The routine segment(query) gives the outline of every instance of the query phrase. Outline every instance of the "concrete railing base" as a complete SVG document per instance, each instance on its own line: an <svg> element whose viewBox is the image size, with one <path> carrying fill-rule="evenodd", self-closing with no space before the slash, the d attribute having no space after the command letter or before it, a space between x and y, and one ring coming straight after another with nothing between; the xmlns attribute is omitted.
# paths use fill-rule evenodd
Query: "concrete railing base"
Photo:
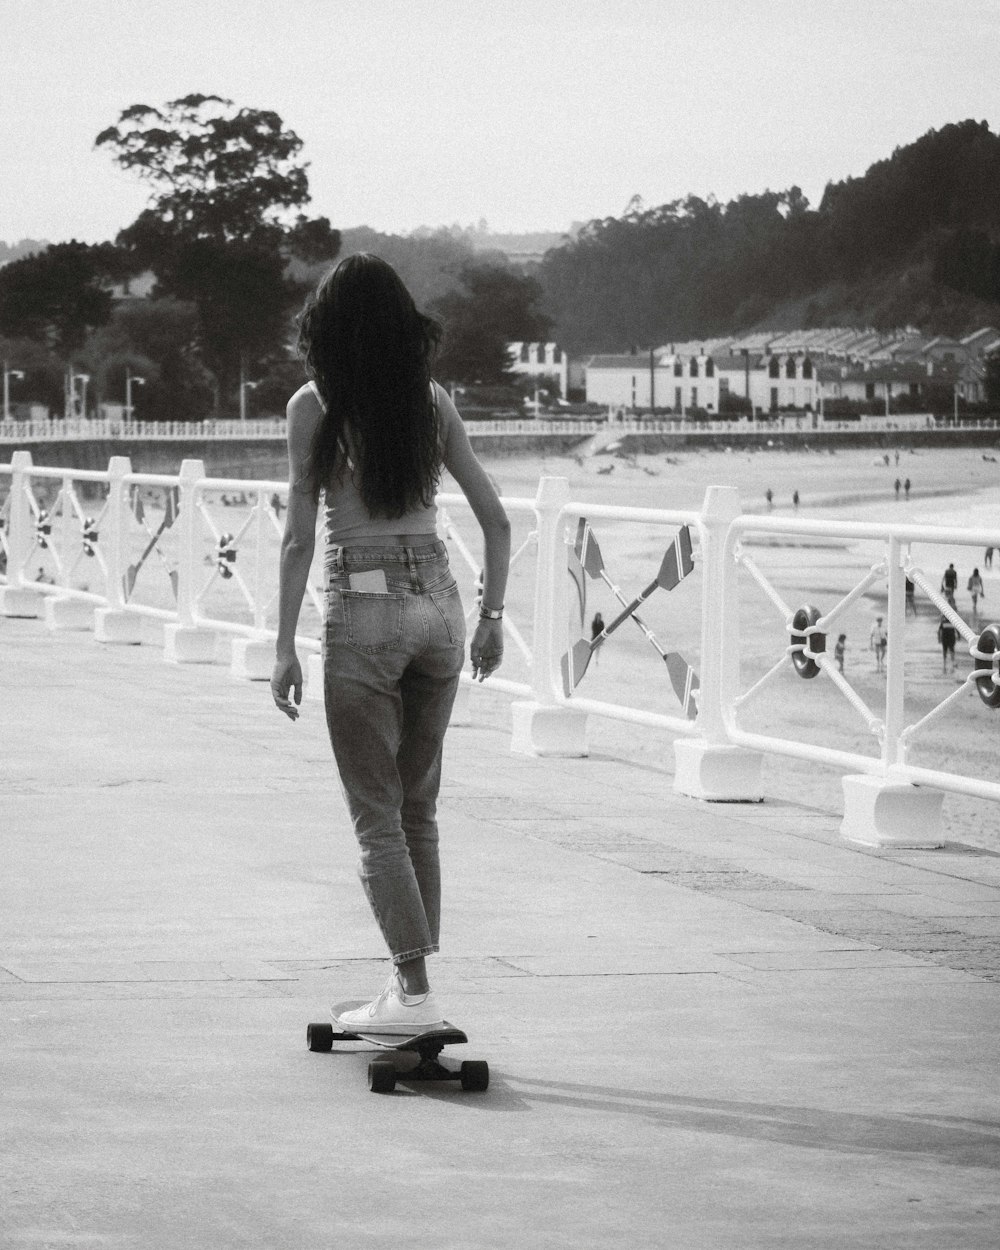
<svg viewBox="0 0 1000 1250"><path fill-rule="evenodd" d="M273 638L239 637L233 640L230 672L233 677L240 680L261 681L270 680L275 662L275 642Z"/></svg>
<svg viewBox="0 0 1000 1250"><path fill-rule="evenodd" d="M701 800L724 802L761 802L763 797L760 779L762 757L760 753L732 745L708 743L700 739L681 738L674 743L675 768L674 792Z"/></svg>
<svg viewBox="0 0 1000 1250"><path fill-rule="evenodd" d="M168 624L164 629L163 657L166 662L175 663L213 663L215 659L217 640L217 633L210 629L172 624Z"/></svg>
<svg viewBox="0 0 1000 1250"><path fill-rule="evenodd" d="M886 847L931 849L943 846L942 817L943 792L906 783L892 782L870 775L852 775L843 778L844 808L841 834L848 841L870 847Z"/></svg>
<svg viewBox="0 0 1000 1250"><path fill-rule="evenodd" d="M57 596L46 596L43 612L46 627L51 631L70 630L92 630L94 626L94 619L97 606L94 602L76 598L71 596Z"/></svg>
<svg viewBox="0 0 1000 1250"><path fill-rule="evenodd" d="M3 586L0 590L0 615L7 617L14 617L34 619L39 617L43 610L43 601L47 596L30 588Z"/></svg>
<svg viewBox="0 0 1000 1250"><path fill-rule="evenodd" d="M120 609L108 608L96 610L94 614L94 632L96 640L103 643L122 645L139 645L142 641L142 621L139 615Z"/></svg>
<svg viewBox="0 0 1000 1250"><path fill-rule="evenodd" d="M512 733L511 752L518 754L572 758L586 757L589 753L586 736L587 718L586 713L572 708L546 705L535 702L521 701L512 703Z"/></svg>

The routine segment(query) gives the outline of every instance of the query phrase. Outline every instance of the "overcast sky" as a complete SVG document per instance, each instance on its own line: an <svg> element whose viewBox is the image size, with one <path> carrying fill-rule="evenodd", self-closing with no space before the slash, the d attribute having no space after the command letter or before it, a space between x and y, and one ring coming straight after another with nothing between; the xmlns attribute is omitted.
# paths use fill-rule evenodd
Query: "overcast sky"
<svg viewBox="0 0 1000 1250"><path fill-rule="evenodd" d="M0 0L0 239L106 240L131 221L147 202L144 188L93 147L94 137L132 103L158 104L191 92L220 94L242 105L275 110L303 140L315 212L343 228L365 224L388 232L485 219L494 230L565 229L572 221L620 214L635 193L651 206L692 193L721 198L798 184L815 205L827 181L857 174L927 130L970 117L1000 126L1000 0L445 0Z"/></svg>

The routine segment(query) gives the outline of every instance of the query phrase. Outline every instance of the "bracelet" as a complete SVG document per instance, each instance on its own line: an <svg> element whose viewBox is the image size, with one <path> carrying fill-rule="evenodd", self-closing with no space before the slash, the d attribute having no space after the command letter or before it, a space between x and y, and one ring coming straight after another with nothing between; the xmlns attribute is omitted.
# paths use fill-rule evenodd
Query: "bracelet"
<svg viewBox="0 0 1000 1250"><path fill-rule="evenodd" d="M503 616L503 608L497 609L490 609L480 605L479 612L480 619L497 620L501 620Z"/></svg>

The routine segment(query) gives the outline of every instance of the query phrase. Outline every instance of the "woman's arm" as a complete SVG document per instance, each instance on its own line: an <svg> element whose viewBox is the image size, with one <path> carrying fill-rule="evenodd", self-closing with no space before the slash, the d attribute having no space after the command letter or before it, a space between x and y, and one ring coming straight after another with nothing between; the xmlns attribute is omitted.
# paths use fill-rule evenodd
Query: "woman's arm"
<svg viewBox="0 0 1000 1250"><path fill-rule="evenodd" d="M484 609L498 610L503 608L510 558L510 523L496 490L475 454L460 416L449 396L440 386L435 386L436 394L441 415L445 465L465 495L482 530L484 539L484 577L481 603ZM474 677L482 681L501 665L503 649L502 620L480 618L470 646Z"/></svg>
<svg viewBox="0 0 1000 1250"><path fill-rule="evenodd" d="M304 480L304 472L315 431L322 417L322 408L310 389L302 388L292 397L287 407L288 424L289 484L288 503L280 556L278 634L276 646L276 660L271 681L271 689L276 706L292 720L297 719L302 696L303 676L295 648L295 634L314 552L318 497Z"/></svg>

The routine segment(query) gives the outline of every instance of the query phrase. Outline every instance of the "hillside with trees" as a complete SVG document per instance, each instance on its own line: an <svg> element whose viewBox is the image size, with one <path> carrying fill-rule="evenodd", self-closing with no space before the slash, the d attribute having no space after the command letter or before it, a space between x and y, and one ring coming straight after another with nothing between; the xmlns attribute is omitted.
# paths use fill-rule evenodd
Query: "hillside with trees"
<svg viewBox="0 0 1000 1250"><path fill-rule="evenodd" d="M544 290L544 310L552 319L559 342L573 354L770 328L788 328L851 324L889 328L909 324L934 333L955 333L1000 318L1000 140L985 123L969 120L934 130L870 167L863 176L828 184L818 208L811 207L799 188L743 195L725 204L692 196L650 209L635 201L623 217L591 221L571 243L547 253L538 275Z"/></svg>
<svg viewBox="0 0 1000 1250"><path fill-rule="evenodd" d="M279 414L304 375L291 347L304 295L336 257L372 250L396 267L419 303L443 321L445 333L437 374L445 382L502 389L502 404L520 402L507 371L506 341L553 339L573 355L768 329L853 325L955 334L1000 320L1000 140L984 122L965 121L930 132L854 178L828 184L818 208L811 207L798 187L740 196L726 204L693 196L649 209L636 199L622 217L591 221L546 253L541 263L515 263L486 228L417 229L408 235L384 234L366 227L336 230L325 217L307 217L308 176L300 139L272 111L244 108L213 95L191 95L161 106L133 105L97 137L97 145L150 188L149 206L111 243L0 244L0 355L24 376L12 398L62 411L64 378L70 366L90 377L89 404L122 402L127 375L145 379L132 395L137 418L182 420L238 412L241 380L251 382L250 412ZM128 282L146 270L156 275L150 298L128 296Z"/></svg>

